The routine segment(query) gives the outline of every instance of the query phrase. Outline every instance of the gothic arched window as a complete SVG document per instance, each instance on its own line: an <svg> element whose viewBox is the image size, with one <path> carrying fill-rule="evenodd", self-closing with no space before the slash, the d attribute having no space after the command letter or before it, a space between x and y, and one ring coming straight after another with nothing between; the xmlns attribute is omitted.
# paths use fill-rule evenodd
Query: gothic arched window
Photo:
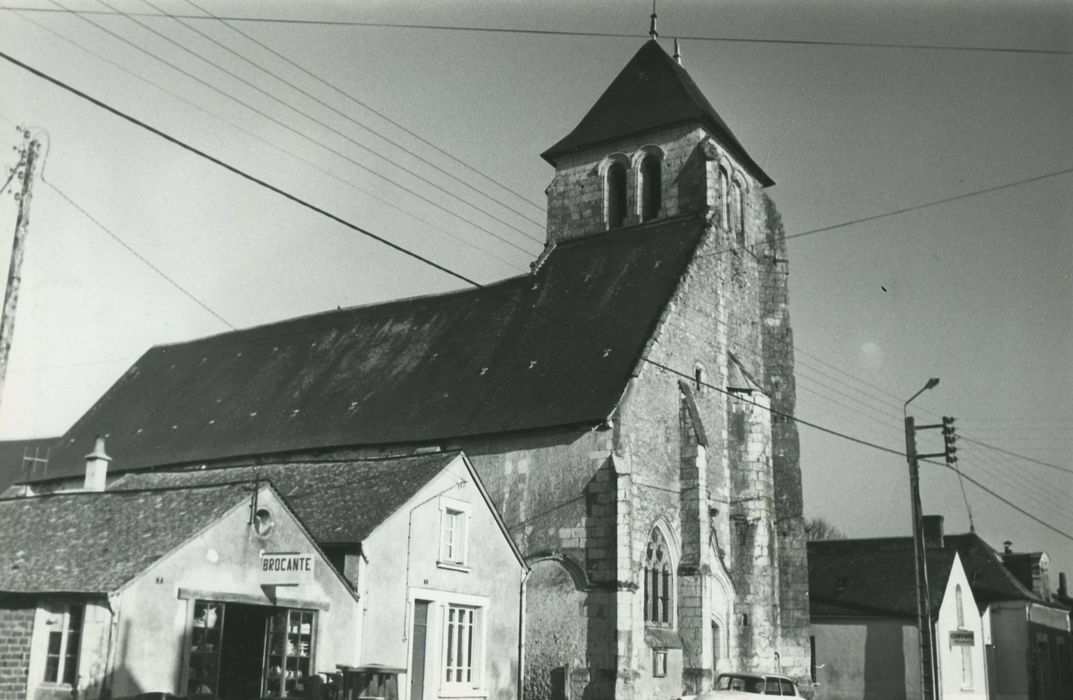
<svg viewBox="0 0 1073 700"><path fill-rule="evenodd" d="M662 165L659 156L651 154L644 157L640 165L641 195L641 221L647 221L657 218L661 205L662 175Z"/></svg>
<svg viewBox="0 0 1073 700"><path fill-rule="evenodd" d="M719 193L720 215L720 220L723 226L730 229L729 212L729 201L730 197L729 186L729 176L726 169L720 166L718 175L719 179Z"/></svg>
<svg viewBox="0 0 1073 700"><path fill-rule="evenodd" d="M964 618L963 595L961 586L958 584L955 589L955 599L957 623L958 628L964 628Z"/></svg>
<svg viewBox="0 0 1073 700"><path fill-rule="evenodd" d="M608 228L617 228L624 225L627 213L627 173L625 165L616 161L610 165L606 173L606 217Z"/></svg>
<svg viewBox="0 0 1073 700"><path fill-rule="evenodd" d="M657 527L653 529L645 550L644 573L644 618L646 623L660 625L671 625L673 598L672 593L673 579L670 552L661 530Z"/></svg>
<svg viewBox="0 0 1073 700"><path fill-rule="evenodd" d="M743 188L736 180L732 186L733 198L734 218L732 227L735 233L736 240L739 245L744 245L745 241L744 219L745 201Z"/></svg>

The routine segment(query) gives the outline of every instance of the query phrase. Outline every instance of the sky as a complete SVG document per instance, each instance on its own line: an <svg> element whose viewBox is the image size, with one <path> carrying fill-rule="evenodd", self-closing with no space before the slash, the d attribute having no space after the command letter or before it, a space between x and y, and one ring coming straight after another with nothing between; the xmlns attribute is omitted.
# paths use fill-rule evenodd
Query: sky
<svg viewBox="0 0 1073 700"><path fill-rule="evenodd" d="M856 537L907 535L911 524L901 405L933 376L942 381L909 406L919 424L955 416L963 482L941 464L922 465L924 512L945 515L947 532L975 530L993 546L1050 553L1053 571L1073 571L1073 125L1073 2L663 0L658 3L660 40L669 52L678 36L685 67L751 155L778 184L769 189L788 232L799 418L827 430L801 425L805 511ZM0 51L299 198L482 283L523 273L542 247L544 190L554 173L538 154L569 132L646 38L652 5L647 0L267 2L171 0L0 0L0 25ZM61 435L147 348L319 311L458 288L456 280L155 136L1 59L0 146L18 146L17 124L29 126L46 147L43 178L36 183L10 367L0 402L0 439ZM18 208L10 189L0 199L0 263L5 266ZM922 452L942 450L933 430L919 434ZM313 20L309 22L219 21L215 16ZM3 165L14 165L18 153L2 149Z"/></svg>

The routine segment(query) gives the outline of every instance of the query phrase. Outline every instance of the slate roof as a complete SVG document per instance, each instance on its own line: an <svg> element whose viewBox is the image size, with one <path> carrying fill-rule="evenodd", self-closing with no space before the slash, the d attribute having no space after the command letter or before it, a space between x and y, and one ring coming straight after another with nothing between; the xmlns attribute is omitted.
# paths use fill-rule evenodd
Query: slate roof
<svg viewBox="0 0 1073 700"><path fill-rule="evenodd" d="M45 464L41 462L27 464L24 458L36 456L42 458L49 456L52 449L58 441L59 437L0 441L0 494L11 484L23 481L28 477L34 476L26 470L28 466L35 468L43 474Z"/></svg>
<svg viewBox="0 0 1073 700"><path fill-rule="evenodd" d="M249 497L249 485L229 485L197 489L175 490L84 492L0 500L0 532L4 533L0 546L0 593L78 593L103 594L117 589Z"/></svg>
<svg viewBox="0 0 1073 700"><path fill-rule="evenodd" d="M1000 554L975 534L949 535L945 537L946 546L956 548L960 555L968 578L978 605L982 611L991 602L1010 600L1021 600L1039 603L1045 602L1029 588L1021 584L1016 577L1003 563Z"/></svg>
<svg viewBox="0 0 1073 700"><path fill-rule="evenodd" d="M257 480L271 482L291 510L320 545L362 542L370 532L459 456L458 452L369 460L274 464L205 470L130 473L122 477L111 487L120 489L175 488Z"/></svg>
<svg viewBox="0 0 1073 700"><path fill-rule="evenodd" d="M764 187L774 185L773 181L749 155L684 68L671 58L656 40L646 42L627 64L579 123L569 134L541 155L552 164L563 154L656 130L689 123L701 123Z"/></svg>
<svg viewBox="0 0 1073 700"><path fill-rule="evenodd" d="M899 617L916 618L915 568L911 538L891 538L871 540L836 540L808 543L809 585L810 612L812 617ZM933 615L937 614L952 567L955 552L951 547L938 550L929 550L927 555L929 590Z"/></svg>
<svg viewBox="0 0 1073 700"><path fill-rule="evenodd" d="M889 538L819 541L808 543L810 606L812 616L837 616L916 615L915 584L912 538ZM959 555L979 610L994 602L1016 600L1044 603L1038 596L1021 584L1003 564L997 553L978 536L971 534L945 535L943 549L928 548L929 585L934 612L940 603L955 552Z"/></svg>
<svg viewBox="0 0 1073 700"><path fill-rule="evenodd" d="M613 413L643 350L707 226L701 217L681 217L625 228L560 244L536 272L476 289L327 312L187 342L152 348L70 429L53 452L45 479L80 475L96 434L107 435L112 473L154 466L201 463L225 458L342 446L413 443L565 425L598 424Z"/></svg>

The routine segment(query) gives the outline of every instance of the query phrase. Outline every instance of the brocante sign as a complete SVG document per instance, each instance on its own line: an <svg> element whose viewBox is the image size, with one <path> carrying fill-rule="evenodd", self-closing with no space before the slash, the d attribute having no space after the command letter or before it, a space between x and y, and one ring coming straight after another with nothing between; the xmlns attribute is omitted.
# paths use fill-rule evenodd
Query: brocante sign
<svg viewBox="0 0 1073 700"><path fill-rule="evenodd" d="M314 555L310 553L294 552L262 552L260 558L259 582L263 585L295 585L312 582L314 577L315 561Z"/></svg>

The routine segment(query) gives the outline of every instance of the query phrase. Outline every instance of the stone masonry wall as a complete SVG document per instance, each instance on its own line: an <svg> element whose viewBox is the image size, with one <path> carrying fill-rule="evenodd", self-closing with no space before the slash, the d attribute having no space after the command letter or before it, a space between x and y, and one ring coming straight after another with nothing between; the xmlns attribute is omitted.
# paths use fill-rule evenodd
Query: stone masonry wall
<svg viewBox="0 0 1073 700"><path fill-rule="evenodd" d="M27 676L30 659L30 653L35 607L29 604L5 602L0 604L0 700L25 700L27 692Z"/></svg>
<svg viewBox="0 0 1073 700"><path fill-rule="evenodd" d="M705 203L717 205L709 214L712 224L650 347L650 359L677 371L671 372L643 364L627 395L616 431L616 453L628 460L634 492L632 530L619 534L632 542L634 580L639 584L644 545L653 523L662 522L675 530L684 559L701 562L709 578L680 578L678 630L685 644L683 685L694 691L712 674L712 631L700 598L711 595L714 573L724 566L732 574L735 609L722 650L729 658L727 667L771 672L795 669L802 650L807 652L807 625L791 624L784 634L781 600L785 593L804 599L807 571L803 558L798 559L794 523L777 520L781 484L789 484L789 494L781 500L790 510L800 499L795 433L774 427L762 394L753 395L762 405L734 411L721 391L727 386L729 352L763 388L768 386L769 362L776 368L771 373L792 387L792 337L778 347L765 334L770 315L764 301L785 288L772 283L764 258L769 216L768 202L755 181L745 181L745 246L720 218L719 193L706 186ZM696 387L696 401L708 440L706 463L706 504L710 517L708 526L715 546L700 552L684 550L701 546L691 524L684 533L682 518L695 516L699 509L667 499L689 486L677 471L683 452L678 381L700 369L707 386ZM634 682L637 698L651 688L645 646L639 636L644 624L639 601L635 601L633 644L621 648L620 666L641 670ZM742 172L713 144L691 133L692 156L680 155L680 162L705 164L707 184L716 181L720 164L741 180ZM775 450L784 456L779 477L774 474ZM784 554L780 534L786 535L789 552ZM782 304L783 319L788 330L788 313ZM785 578L781 567L793 568ZM800 611L791 597L791 611Z"/></svg>
<svg viewBox="0 0 1073 700"><path fill-rule="evenodd" d="M786 417L795 415L796 391L794 372L793 336L789 312L788 267L785 234L781 218L772 200L764 195L762 202L765 219L761 274L761 310L763 317L763 357L767 371L766 388L772 401L772 460L777 528L779 540L781 662L783 672L794 677L806 693L810 685L810 658L808 641L810 632L806 547L803 511L799 439L796 422Z"/></svg>
<svg viewBox="0 0 1073 700"><path fill-rule="evenodd" d="M666 218L692 212L701 213L705 207L705 165L697 146L704 137L704 132L698 128L679 127L654 133L616 145L614 152L593 149L562 157L557 166L557 171L547 190L547 234L549 244L607 230L604 205L605 197L605 169L611 159L619 159L627 164L627 226L640 222L637 172L644 149L658 148L663 155L661 207L658 218Z"/></svg>
<svg viewBox="0 0 1073 700"><path fill-rule="evenodd" d="M536 560L526 610L526 637L534 643L526 657L525 682L526 698L591 697L613 697L616 673L618 563L617 530L620 480L612 462L612 432L608 430L563 430L468 441L458 444L471 459L513 538L528 560Z"/></svg>
<svg viewBox="0 0 1073 700"><path fill-rule="evenodd" d="M639 585L645 543L655 522L666 523L679 539L680 557L695 564L705 575L694 579L687 572L679 571L678 631L685 647L682 686L694 691L713 675L713 643L709 602L713 571L736 567L730 532L730 500L737 497L730 485L729 473L737 461L730 459L725 395L707 385L696 388L695 399L709 444L706 451L703 502L706 529L702 539L691 522L684 533L684 517L698 518L702 504L691 505L680 493L693 485L683 480L679 468L691 446L682 444L688 434L682 430L679 381L701 368L704 383L720 389L727 385L727 351L733 352L756 376L764 376L760 343L759 282L753 252L733 247L729 231L716 225L710 228L649 349L653 361L678 371L670 372L643 364L627 396L616 432L616 453L628 457L635 489L633 529L629 534L634 558L633 575ZM645 628L640 603L635 602L635 637L628 660L640 672L634 697L643 697L654 682L645 677L650 672L640 632ZM720 648L730 659L729 667L741 668L741 650L733 634ZM757 201L750 197L745 216L751 237L760 230ZM765 586L768 608L776 593ZM770 576L773 562L757 574ZM734 626L737 616L722 623Z"/></svg>

